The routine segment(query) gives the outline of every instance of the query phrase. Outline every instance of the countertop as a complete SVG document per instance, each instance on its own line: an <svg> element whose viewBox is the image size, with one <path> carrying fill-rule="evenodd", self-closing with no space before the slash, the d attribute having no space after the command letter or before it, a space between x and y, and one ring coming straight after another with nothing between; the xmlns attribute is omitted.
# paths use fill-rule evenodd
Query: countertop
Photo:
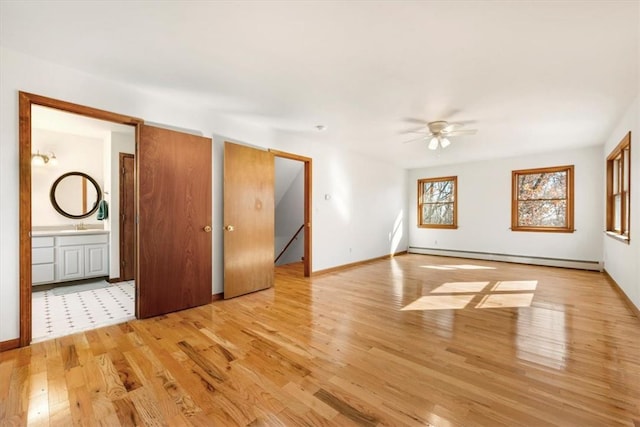
<svg viewBox="0 0 640 427"><path fill-rule="evenodd" d="M86 229L82 230L68 229L63 230L37 230L31 231L31 237L52 236L62 236L85 235L104 234L108 234L110 230L98 229Z"/></svg>

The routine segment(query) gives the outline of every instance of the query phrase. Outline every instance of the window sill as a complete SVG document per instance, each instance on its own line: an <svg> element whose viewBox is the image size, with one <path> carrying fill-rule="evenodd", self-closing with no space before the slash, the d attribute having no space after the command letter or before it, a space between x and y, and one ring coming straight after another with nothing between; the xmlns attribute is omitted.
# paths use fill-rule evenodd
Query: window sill
<svg viewBox="0 0 640 427"><path fill-rule="evenodd" d="M540 227L539 227L510 227L509 230L516 232L540 232L563 233L573 233L578 230L571 228L567 229L567 228Z"/></svg>
<svg viewBox="0 0 640 427"><path fill-rule="evenodd" d="M605 234L610 237L616 240L629 244L630 242L630 238L627 236L622 235L614 232L609 231L605 231Z"/></svg>

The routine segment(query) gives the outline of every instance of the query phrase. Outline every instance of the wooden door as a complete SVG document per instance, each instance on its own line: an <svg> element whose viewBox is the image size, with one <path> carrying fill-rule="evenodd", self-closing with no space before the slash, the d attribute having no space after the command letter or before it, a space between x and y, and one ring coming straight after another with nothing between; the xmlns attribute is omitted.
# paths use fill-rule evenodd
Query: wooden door
<svg viewBox="0 0 640 427"><path fill-rule="evenodd" d="M226 142L224 152L224 259L224 299L268 288L274 285L274 160L272 153L244 146Z"/></svg>
<svg viewBox="0 0 640 427"><path fill-rule="evenodd" d="M211 202L211 139L154 127L142 125L137 153L138 187L138 233L137 310L137 317L144 318L205 304L211 301L212 281Z"/></svg>
<svg viewBox="0 0 640 427"><path fill-rule="evenodd" d="M119 253L120 257L120 268L119 279L122 281L133 280L135 276L135 181L134 155L126 153L119 153L119 160L120 183L119 188L119 202L120 226L119 231L120 235L119 240L120 249Z"/></svg>

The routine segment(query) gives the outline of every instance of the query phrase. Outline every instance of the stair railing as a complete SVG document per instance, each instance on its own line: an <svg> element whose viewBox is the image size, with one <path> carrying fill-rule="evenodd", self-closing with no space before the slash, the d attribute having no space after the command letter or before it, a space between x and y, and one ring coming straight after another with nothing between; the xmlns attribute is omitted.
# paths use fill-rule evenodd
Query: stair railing
<svg viewBox="0 0 640 427"><path fill-rule="evenodd" d="M274 263L276 263L289 247L293 242L301 231L303 230L304 226L304 224L300 226L300 227L289 241L282 251L280 253L275 259Z"/></svg>

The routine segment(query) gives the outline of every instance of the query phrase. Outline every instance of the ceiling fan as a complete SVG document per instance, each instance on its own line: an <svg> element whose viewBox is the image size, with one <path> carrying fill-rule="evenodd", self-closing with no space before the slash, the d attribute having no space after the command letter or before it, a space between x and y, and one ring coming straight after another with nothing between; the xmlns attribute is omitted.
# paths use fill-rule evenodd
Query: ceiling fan
<svg viewBox="0 0 640 427"><path fill-rule="evenodd" d="M464 124L454 122L450 123L446 121L440 120L426 123L426 128L406 132L409 133L417 133L424 134L424 136L407 141L405 143L421 140L429 140L428 147L431 150L435 150L439 147L444 148L448 147L451 143L449 138L452 137L467 135L473 135L477 133L477 129L460 129Z"/></svg>

